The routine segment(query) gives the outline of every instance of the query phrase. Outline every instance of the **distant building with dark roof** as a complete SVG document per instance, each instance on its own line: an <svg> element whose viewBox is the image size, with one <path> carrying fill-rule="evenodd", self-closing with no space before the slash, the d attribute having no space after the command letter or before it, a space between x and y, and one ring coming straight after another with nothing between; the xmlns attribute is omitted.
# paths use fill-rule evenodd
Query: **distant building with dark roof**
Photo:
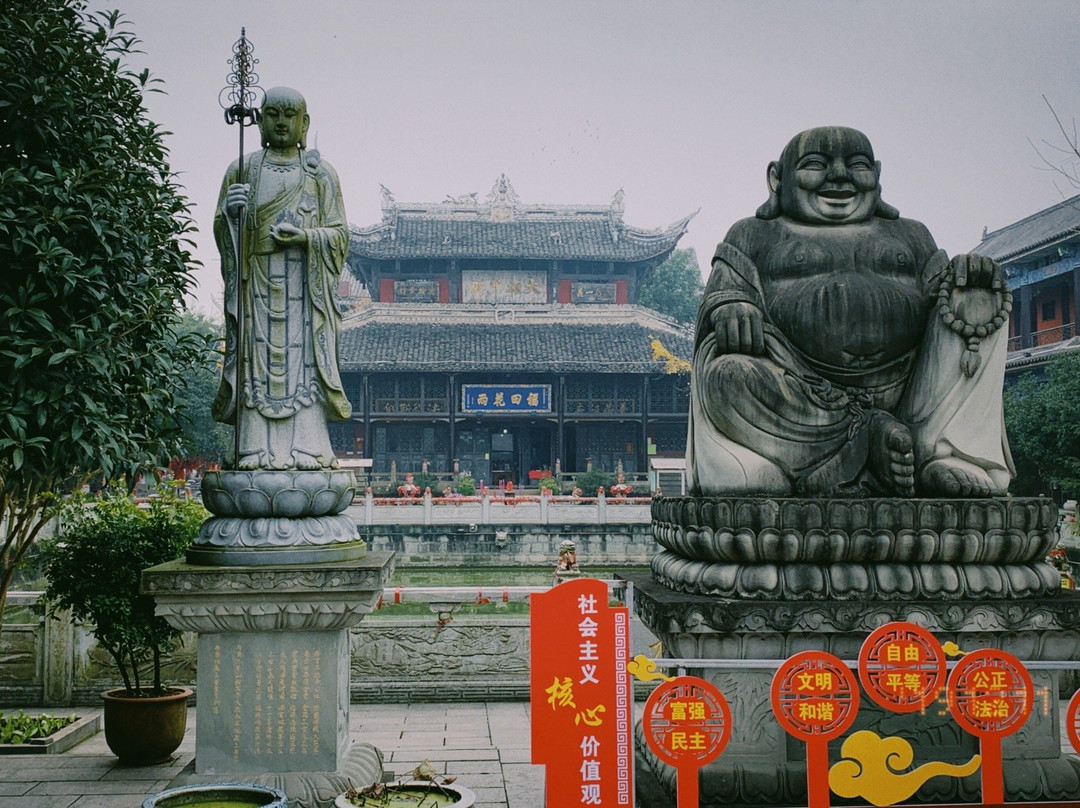
<svg viewBox="0 0 1080 808"><path fill-rule="evenodd" d="M634 303L654 268L673 251L691 216L661 230L638 229L624 223L622 191L603 206L524 205L504 175L500 176L485 202L472 195L431 203L400 203L384 187L381 223L353 229L348 264L366 296L351 303L339 342L342 376L355 413L351 422L331 426L336 451L370 459L375 474L418 472L467 472L491 486L507 480L522 485L545 471L585 471L589 466L610 471L644 472L650 456L681 456L685 450L692 330Z"/></svg>
<svg viewBox="0 0 1080 808"><path fill-rule="evenodd" d="M1077 329L1077 304L1080 299L1080 194L993 232L984 233L982 241L971 251L992 258L1003 266L1014 300L1010 321L1007 372L1041 364L1057 353L1080 347Z"/></svg>

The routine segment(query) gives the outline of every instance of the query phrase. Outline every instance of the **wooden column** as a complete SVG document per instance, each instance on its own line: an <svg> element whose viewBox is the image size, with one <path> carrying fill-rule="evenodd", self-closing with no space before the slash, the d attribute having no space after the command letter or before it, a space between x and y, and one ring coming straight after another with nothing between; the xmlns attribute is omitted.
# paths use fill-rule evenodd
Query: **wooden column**
<svg viewBox="0 0 1080 808"><path fill-rule="evenodd" d="M564 413L565 403L564 398L565 376L560 375L557 380L556 388L553 396L557 414L557 443L556 458L560 462L563 472L567 469L568 460L565 455L564 422Z"/></svg>
<svg viewBox="0 0 1080 808"><path fill-rule="evenodd" d="M363 400L362 410L364 442L364 452L366 457L374 459L374 448L372 443L370 410L371 406L370 397L370 391L369 374L363 374L361 391ZM374 474L374 466L369 470Z"/></svg>
<svg viewBox="0 0 1080 808"><path fill-rule="evenodd" d="M449 414L449 442L447 464L446 468L452 473L454 469L453 462L455 457L456 449L456 419L457 411L456 378L456 374L449 374L448 378Z"/></svg>
<svg viewBox="0 0 1080 808"><path fill-rule="evenodd" d="M1080 332L1080 300L1080 264L1072 269L1071 304L1071 322L1073 325L1070 337L1075 336Z"/></svg>
<svg viewBox="0 0 1080 808"><path fill-rule="evenodd" d="M642 415L641 422L641 426L640 447L638 453L640 470L647 474L649 470L649 458L647 450L650 381L649 376L643 374L641 388L642 402L641 411Z"/></svg>
<svg viewBox="0 0 1080 808"><path fill-rule="evenodd" d="M1032 304L1032 289L1031 284L1025 284L1020 289L1020 314L1019 312L1020 321L1021 349L1032 347L1032 331L1031 326Z"/></svg>

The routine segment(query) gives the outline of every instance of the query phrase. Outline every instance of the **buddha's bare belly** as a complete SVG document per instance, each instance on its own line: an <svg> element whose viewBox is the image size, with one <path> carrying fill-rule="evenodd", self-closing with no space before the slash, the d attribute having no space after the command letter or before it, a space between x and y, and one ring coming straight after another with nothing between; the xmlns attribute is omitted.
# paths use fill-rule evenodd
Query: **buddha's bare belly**
<svg viewBox="0 0 1080 808"><path fill-rule="evenodd" d="M795 347L817 363L847 370L878 368L916 348L923 337L928 306L914 278L887 273L831 270L827 272L780 278L763 279L769 317Z"/></svg>

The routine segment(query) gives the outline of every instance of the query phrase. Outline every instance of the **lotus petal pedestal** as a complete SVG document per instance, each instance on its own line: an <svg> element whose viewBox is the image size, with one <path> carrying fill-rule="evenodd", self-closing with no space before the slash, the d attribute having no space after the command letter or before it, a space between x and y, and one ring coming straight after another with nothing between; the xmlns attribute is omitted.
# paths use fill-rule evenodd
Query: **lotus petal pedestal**
<svg viewBox="0 0 1080 808"><path fill-rule="evenodd" d="M205 522L187 554L187 560L194 564L229 566L251 566L345 561L364 557L367 544L359 538L355 522L343 513L355 496L356 483L351 470L226 470L207 473L203 479L202 494L204 505L214 516Z"/></svg>

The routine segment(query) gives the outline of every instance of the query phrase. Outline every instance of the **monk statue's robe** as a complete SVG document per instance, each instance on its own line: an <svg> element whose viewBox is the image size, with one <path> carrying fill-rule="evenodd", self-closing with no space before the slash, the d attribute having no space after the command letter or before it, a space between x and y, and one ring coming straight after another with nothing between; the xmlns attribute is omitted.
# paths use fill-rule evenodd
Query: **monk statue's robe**
<svg viewBox="0 0 1080 808"><path fill-rule="evenodd" d="M222 380L213 408L215 420L237 424L239 449L238 468L328 468L336 465L328 434L327 420L347 419L352 412L341 383L337 362L337 336L340 317L333 296L347 255L349 235L339 183L334 169L315 152L298 148L288 161L264 150L245 156L243 178L235 162L225 175L214 226L224 276L227 345ZM225 192L235 183L248 183L252 202L244 218L244 267L236 267L237 223L225 214ZM289 222L307 233L307 246L280 246L270 235L271 228ZM238 321L240 326L239 345L236 338Z"/></svg>

